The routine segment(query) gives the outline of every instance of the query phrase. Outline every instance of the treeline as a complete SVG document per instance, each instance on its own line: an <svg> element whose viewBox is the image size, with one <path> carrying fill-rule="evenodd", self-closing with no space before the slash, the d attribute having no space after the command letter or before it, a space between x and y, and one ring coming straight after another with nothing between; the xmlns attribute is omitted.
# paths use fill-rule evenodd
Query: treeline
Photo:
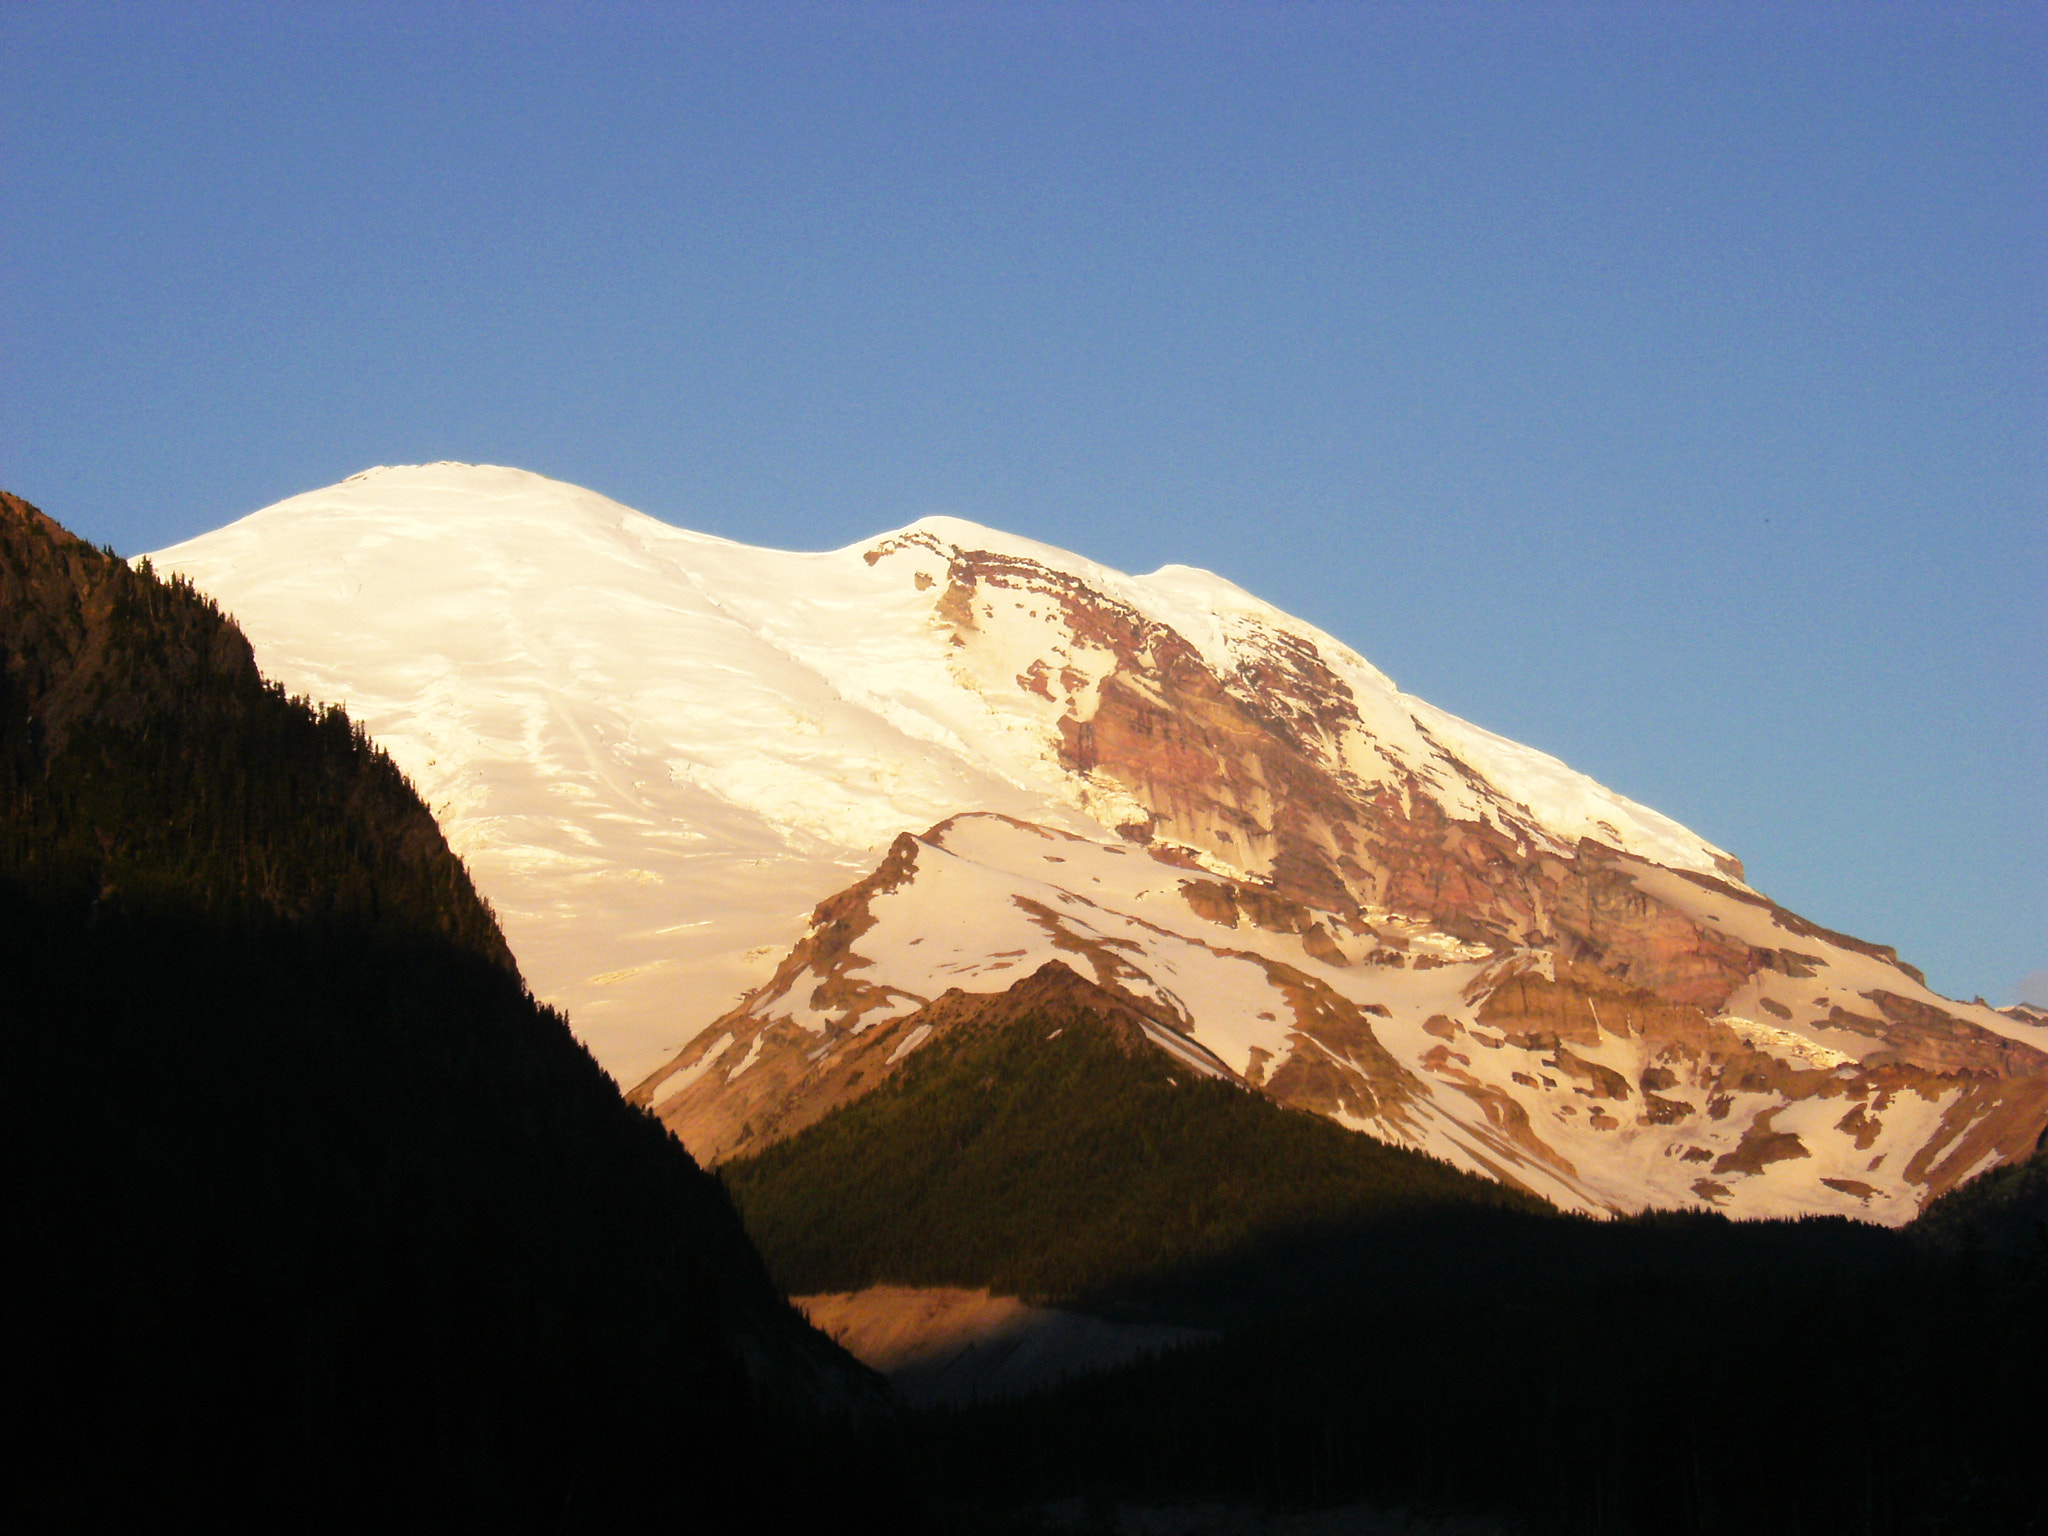
<svg viewBox="0 0 2048 1536"><path fill-rule="evenodd" d="M1906 1233L1836 1218L1734 1222L1711 1211L1581 1219L1225 1085L1199 1079L1143 1046L1116 1001L1080 983L957 1026L913 1055L896 1078L794 1137L720 1170L779 1280L798 1293L893 1283L983 1286L1120 1317L1211 1326L1222 1339L1017 1402L918 1414L908 1426L936 1494L966 1529L1033 1530L1049 1502L1095 1511L1107 1532L1119 1505L1225 1504L1297 1511L1362 1504L1482 1516L1507 1531L1660 1535L2040 1530L2048 1521L2037 1407L2048 1348L2048 1162L2004 1169L1954 1193Z"/></svg>
<svg viewBox="0 0 2048 1536"><path fill-rule="evenodd" d="M2028 1161L1997 1167L1951 1190L1930 1204L1907 1229L1916 1242L1927 1249L1975 1261L1982 1259L2021 1259L2048 1254L2048 1157L2039 1149Z"/></svg>

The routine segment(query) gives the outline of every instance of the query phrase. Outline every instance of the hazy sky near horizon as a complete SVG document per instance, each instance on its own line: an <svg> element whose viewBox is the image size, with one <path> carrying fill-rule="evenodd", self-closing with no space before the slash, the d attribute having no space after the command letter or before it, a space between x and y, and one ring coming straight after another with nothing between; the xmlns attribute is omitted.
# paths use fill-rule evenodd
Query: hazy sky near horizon
<svg viewBox="0 0 2048 1536"><path fill-rule="evenodd" d="M1896 947L1946 993L2048 1001L2048 101L2048 7L2029 5L603 4L1 5L0 484L123 554L163 547L374 464L450 459L512 464L582 484L671 522L759 544L832 548L935 511L975 518L1137 572L1175 561L1208 567L1347 640L1414 694L1567 761L1740 855L1755 885L1815 921Z"/></svg>

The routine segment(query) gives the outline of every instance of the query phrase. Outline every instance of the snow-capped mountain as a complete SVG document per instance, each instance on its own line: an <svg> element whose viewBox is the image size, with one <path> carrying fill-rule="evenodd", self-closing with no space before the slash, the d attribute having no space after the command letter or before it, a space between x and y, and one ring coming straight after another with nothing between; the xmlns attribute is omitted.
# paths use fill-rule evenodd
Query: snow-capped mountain
<svg viewBox="0 0 2048 1536"><path fill-rule="evenodd" d="M1189 1064L1586 1209L1707 1201L1740 1213L1839 1210L1895 1221L1975 1169L2029 1152L2048 1117L2048 1029L1933 994L1888 951L1816 928L1748 888L1733 857L1559 763L1411 699L1349 648L1212 575L1180 566L1133 578L1051 548L943 517L822 555L760 550L672 528L591 493L513 469L436 465L373 470L156 555L234 613L271 676L351 710L410 773L474 872L538 992L565 1007L596 1056L710 1158L761 1143L874 1083L921 1042L897 1026L946 989L999 990L1051 957L1078 958L1157 1018L1156 1042Z"/></svg>

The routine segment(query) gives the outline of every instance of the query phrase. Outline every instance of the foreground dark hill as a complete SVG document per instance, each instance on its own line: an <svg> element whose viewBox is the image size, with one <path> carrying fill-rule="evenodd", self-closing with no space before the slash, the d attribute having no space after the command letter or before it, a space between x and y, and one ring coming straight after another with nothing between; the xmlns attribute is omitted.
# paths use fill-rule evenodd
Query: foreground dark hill
<svg viewBox="0 0 2048 1536"><path fill-rule="evenodd" d="M0 503L0 1120L6 1158L11 1376L1 1424L14 1469L6 1505L14 1529L189 1521L220 1526L533 1530L819 1528L831 1517L907 1522L887 1469L887 1410L874 1378L802 1323L771 1285L722 1192L660 1127L627 1106L563 1024L526 993L490 915L403 778L337 710L318 715L261 680L241 637L206 600L88 548L16 498Z"/></svg>
<svg viewBox="0 0 2048 1536"><path fill-rule="evenodd" d="M1358 1287L1121 1373L1082 1378L1039 1398L923 1415L909 1426L942 1488L964 1504L1008 1509L1078 1499L1095 1510L1223 1505L1264 1512L1356 1505L1464 1512L1500 1532L1620 1536L1878 1536L2041 1531L2048 1516L2039 1403L2048 1350L2048 1273L2038 1252L2021 1262L1844 1253L1787 1223L1715 1232L1720 1218L1685 1215L1663 1232L1626 1222L1580 1249L1578 1264L1526 1264L1512 1243L1437 1273L1433 1284Z"/></svg>

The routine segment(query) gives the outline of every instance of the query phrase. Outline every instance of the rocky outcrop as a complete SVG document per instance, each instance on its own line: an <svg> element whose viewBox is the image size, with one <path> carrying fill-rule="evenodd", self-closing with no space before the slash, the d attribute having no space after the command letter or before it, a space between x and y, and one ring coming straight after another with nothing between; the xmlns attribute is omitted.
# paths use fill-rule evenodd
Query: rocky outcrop
<svg viewBox="0 0 2048 1536"><path fill-rule="evenodd" d="M1307 636L1269 625L1248 626L1234 638L1234 666L1225 672L1176 631L1066 573L1014 557L942 547L927 537L921 547L946 559L945 584L933 607L971 680L977 648L994 645L1001 608L989 598L1025 595L1057 610L1056 630L1070 651L1091 658L1091 671L1036 660L1017 685L1059 707L1051 722L1059 764L1121 811L1107 819L1121 835L1165 851L1180 849L1256 879L1261 896L1354 923L1389 911L1502 953L1520 947L1554 947L1675 1000L1715 1008L1759 967L1759 957L1648 896L1611 860L1615 850L1582 838L1566 845L1411 721L1423 758L1388 750L1361 713L1357 693ZM1446 810L1445 780L1486 812L1480 820ZM869 551L877 562L919 542L899 537ZM1740 865L1723 857L1722 873L1740 878ZM1693 870L1696 879L1734 891L1726 882Z"/></svg>

